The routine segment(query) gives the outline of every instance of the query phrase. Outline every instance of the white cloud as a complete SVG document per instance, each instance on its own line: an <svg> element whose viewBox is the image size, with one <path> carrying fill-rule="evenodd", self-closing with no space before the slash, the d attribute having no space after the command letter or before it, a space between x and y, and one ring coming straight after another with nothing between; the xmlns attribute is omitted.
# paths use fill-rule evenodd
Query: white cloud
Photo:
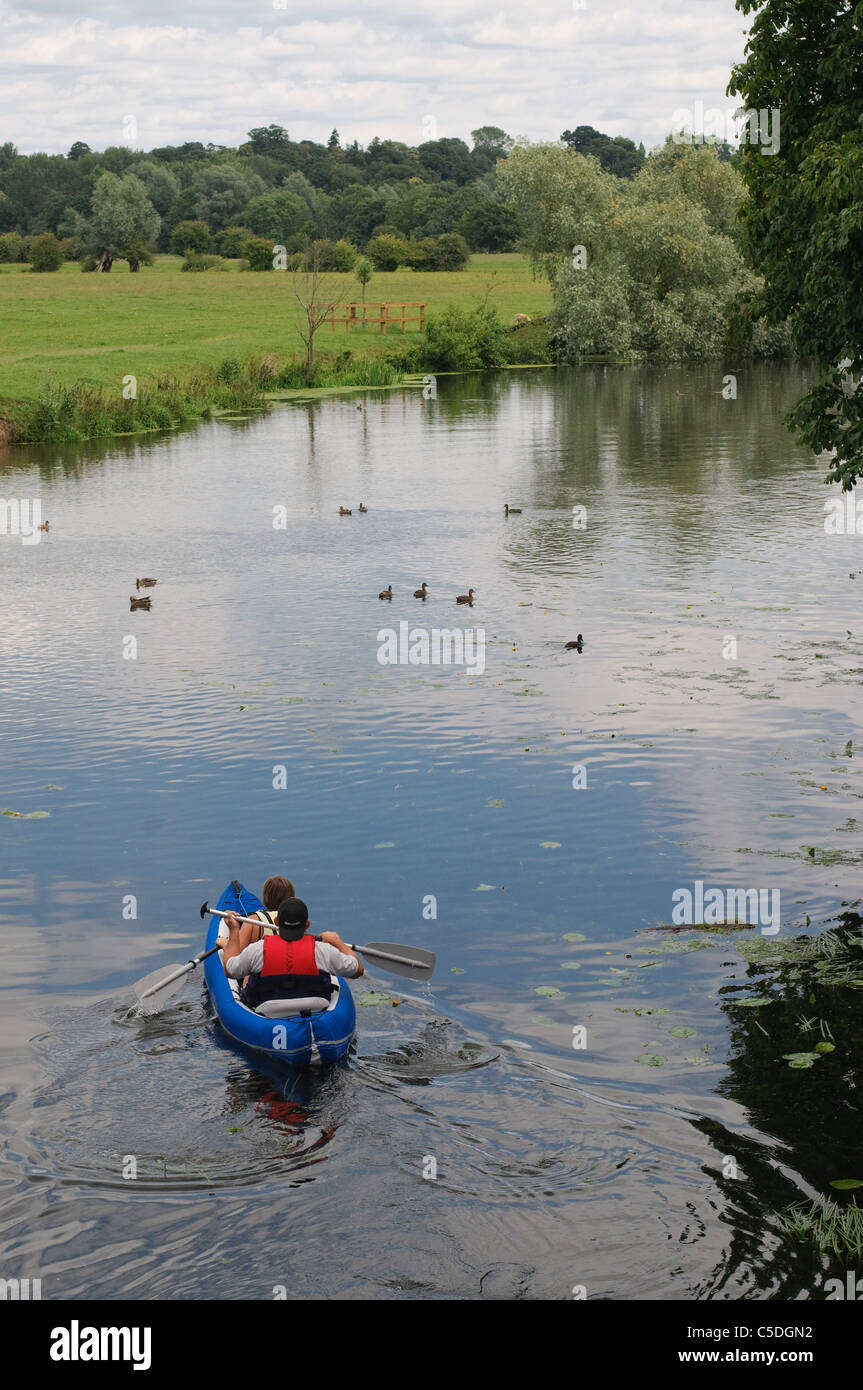
<svg viewBox="0 0 863 1390"><path fill-rule="evenodd" d="M0 0L0 141L10 139L23 151L63 151L79 137L97 148L123 141L123 119L133 113L138 123L137 147L195 139L236 145L251 126L273 122L286 125L293 137L325 140L334 125L345 138L367 143L375 134L419 144L425 115L435 115L438 135L469 135L471 128L491 122L534 139L556 139L563 128L586 124L654 144L669 130L672 112L701 98L706 106L732 106L725 94L730 65L743 55L742 19L726 0L661 0L652 7L607 9L594 0L578 11L569 0L537 0L529 5L483 0L414 0L406 7L389 0L363 0L362 8L332 0L307 13L292 0L286 11L259 0L240 9L224 0L184 0L180 7L155 0L130 23L128 6L107 0L84 9L85 0L35 0L24 10Z"/></svg>

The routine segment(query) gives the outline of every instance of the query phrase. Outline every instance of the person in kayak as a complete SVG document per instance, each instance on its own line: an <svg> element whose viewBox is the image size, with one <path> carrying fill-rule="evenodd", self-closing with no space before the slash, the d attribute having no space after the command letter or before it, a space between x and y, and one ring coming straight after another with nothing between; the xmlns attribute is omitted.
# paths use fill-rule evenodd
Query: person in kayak
<svg viewBox="0 0 863 1390"><path fill-rule="evenodd" d="M230 934L223 950L223 964L226 975L234 980L248 977L241 995L242 1002L253 1010L270 1000L319 998L328 1002L333 990L332 974L355 979L364 973L362 962L335 932L326 932L317 938L305 935L310 923L307 905L295 896L280 902L277 915L277 933L241 948L240 935L241 924L233 913L226 914L224 920Z"/></svg>
<svg viewBox="0 0 863 1390"><path fill-rule="evenodd" d="M239 942L241 951L250 944L261 940L263 936L276 934L277 930L275 925L277 910L283 900L297 896L291 879L281 876L272 876L263 885L261 897L264 906L253 914L259 919L259 924L241 923ZM219 934L220 943L228 939L228 933L222 925Z"/></svg>

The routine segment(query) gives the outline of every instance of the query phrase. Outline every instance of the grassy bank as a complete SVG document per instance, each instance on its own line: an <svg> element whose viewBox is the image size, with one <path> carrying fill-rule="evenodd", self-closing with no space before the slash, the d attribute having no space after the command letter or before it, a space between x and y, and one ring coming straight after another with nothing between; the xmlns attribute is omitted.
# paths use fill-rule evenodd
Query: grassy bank
<svg viewBox="0 0 863 1390"><path fill-rule="evenodd" d="M109 275L82 274L77 264L67 263L57 273L35 275L21 265L0 265L0 400L34 401L48 388L69 388L80 382L118 392L126 374L151 383L165 376L181 381L216 370L224 358L247 360L270 353L283 362L298 355L300 344L297 332L301 310L293 295L291 274L240 272L235 262L227 272L182 273L179 258L165 256L133 275L120 262ZM470 309L491 285L490 302L507 323L519 312L538 318L552 307L548 283L533 279L527 259L514 254L473 256L466 270L455 272L376 272L367 290L368 301L425 301L428 313L437 313L450 304ZM319 331L318 344L322 360L335 359L347 346L367 360L385 356L396 346L417 337L390 329L385 336L371 328L350 333L327 327ZM332 276L345 300L360 299L361 289L352 275Z"/></svg>
<svg viewBox="0 0 863 1390"><path fill-rule="evenodd" d="M126 398L115 388L79 381L70 386L47 385L35 400L7 401L0 404L1 442L75 443L92 438L172 428L185 421L209 417L215 412L269 408L269 396L283 392L357 386L386 386L396 384L400 374L390 363L380 360L320 364L310 385L306 383L301 361L280 365L269 356L246 360L224 359L218 368L176 377L166 373L139 385L135 396Z"/></svg>

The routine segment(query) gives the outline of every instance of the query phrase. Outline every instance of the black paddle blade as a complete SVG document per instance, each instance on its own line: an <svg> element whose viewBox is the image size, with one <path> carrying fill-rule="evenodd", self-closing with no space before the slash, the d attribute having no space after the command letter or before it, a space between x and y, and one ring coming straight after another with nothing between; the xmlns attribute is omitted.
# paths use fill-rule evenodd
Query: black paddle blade
<svg viewBox="0 0 863 1390"><path fill-rule="evenodd" d="M208 901L205 901L202 905L200 911L200 915L202 919L205 917L208 911Z"/></svg>
<svg viewBox="0 0 863 1390"><path fill-rule="evenodd" d="M380 965L389 972L418 981L425 981L431 978L436 962L435 954L422 948L391 943L374 942L364 946L356 946L355 949Z"/></svg>

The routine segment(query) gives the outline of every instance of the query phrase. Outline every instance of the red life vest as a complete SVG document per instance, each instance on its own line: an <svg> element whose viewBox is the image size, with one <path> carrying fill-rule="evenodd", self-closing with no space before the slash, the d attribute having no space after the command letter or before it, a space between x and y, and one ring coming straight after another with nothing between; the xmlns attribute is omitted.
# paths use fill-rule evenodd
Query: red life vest
<svg viewBox="0 0 863 1390"><path fill-rule="evenodd" d="M294 941L287 941L278 935L263 938L263 963L261 976L285 975L316 976L318 972L315 955L315 938L306 934Z"/></svg>
<svg viewBox="0 0 863 1390"><path fill-rule="evenodd" d="M251 975L243 993L243 1000L251 1009L268 1000L313 997L329 1000L333 987L330 975L317 967L315 955L315 938L307 934L294 941L287 941L278 935L263 937L263 964L260 973Z"/></svg>

